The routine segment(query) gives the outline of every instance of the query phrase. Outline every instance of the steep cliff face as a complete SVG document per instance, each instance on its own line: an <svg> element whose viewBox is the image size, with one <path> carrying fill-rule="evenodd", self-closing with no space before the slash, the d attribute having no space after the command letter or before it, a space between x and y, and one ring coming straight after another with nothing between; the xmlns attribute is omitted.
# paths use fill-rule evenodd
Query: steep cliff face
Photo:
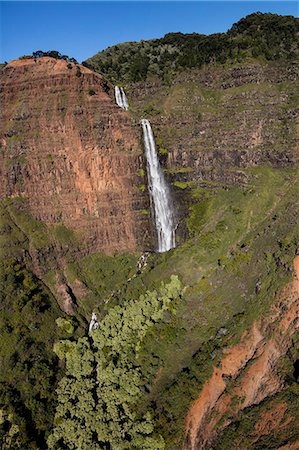
<svg viewBox="0 0 299 450"><path fill-rule="evenodd" d="M298 87L298 65L295 63L237 64L228 68L208 66L200 70L196 69L176 75L167 85L160 80L145 83L131 84L128 90L138 114L150 117L164 157L166 166L172 174L174 180L202 180L206 179L219 181L238 182L247 181L242 169L266 164L275 167L291 167L298 159L296 127Z"/></svg>
<svg viewBox="0 0 299 450"><path fill-rule="evenodd" d="M295 353L299 350L296 338L299 326L298 322L299 306L299 255L294 259L294 280L286 286L279 296L276 303L272 308L270 316L253 324L252 328L243 335L239 344L233 347L227 348L219 366L215 368L211 377L205 384L198 398L191 407L186 420L186 431L187 441L186 448L190 449L233 448L240 448L244 449L255 448L256 443L266 437L272 438L275 443L276 435L282 437L287 429L289 433L288 438L293 440L296 436L298 413L292 414L290 402L286 401L274 401L266 410L257 412L253 421L252 430L247 423L246 437L235 434L233 438L230 433L227 443L220 434L233 423L241 420L241 412L254 405L258 405L270 397L286 388L285 377L285 357L293 351L294 368L296 365ZM275 448L268 443L269 448Z"/></svg>
<svg viewBox="0 0 299 450"><path fill-rule="evenodd" d="M150 242L148 216L139 212L148 208L147 198L138 188L140 181L138 171L142 164L141 136L128 115L115 104L111 87L104 78L83 67L50 58L11 61L3 70L1 77L1 102L3 114L1 122L0 185L0 197L21 197L25 199L33 217L49 224L61 223L77 231L86 252L101 251L110 254L114 251L134 251L140 246L145 249Z"/></svg>
<svg viewBox="0 0 299 450"><path fill-rule="evenodd" d="M251 177L249 170L255 167L270 166L277 169L294 167L299 161L298 144L298 110L297 106L298 92L298 64L294 62L268 63L250 62L225 66L209 65L201 69L194 69L176 74L167 81L155 79L127 85L127 91L137 117L147 117L151 121L161 159L168 180L172 185L175 195L178 214L182 219L188 214L188 209L193 200L193 192L199 187L212 189L218 186L247 185ZM178 238L184 240L187 232L182 225L178 230Z"/></svg>

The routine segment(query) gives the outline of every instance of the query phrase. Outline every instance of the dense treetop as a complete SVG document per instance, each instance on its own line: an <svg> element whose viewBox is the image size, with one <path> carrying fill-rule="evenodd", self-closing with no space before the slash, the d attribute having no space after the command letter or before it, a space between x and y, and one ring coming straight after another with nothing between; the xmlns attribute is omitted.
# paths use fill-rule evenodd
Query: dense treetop
<svg viewBox="0 0 299 450"><path fill-rule="evenodd" d="M108 48L85 61L84 65L98 72L102 73L115 82L120 81L140 81L152 76L158 76L166 79L177 71L201 66L212 63L240 62L249 58L262 58L266 60L293 59L298 55L299 27L299 20L291 16L281 16L274 14L265 14L257 12L246 17L235 23L227 33L218 33L213 35L173 33L166 34L163 38L146 41L125 43Z"/></svg>
<svg viewBox="0 0 299 450"><path fill-rule="evenodd" d="M35 59L43 57L51 57L57 59L63 60L77 64L78 63L76 59L67 55L64 55L56 50L45 51L39 50L34 52L30 55L25 55L20 57L19 59Z"/></svg>
<svg viewBox="0 0 299 450"><path fill-rule="evenodd" d="M58 400L53 430L48 440L49 449L64 449L85 450L108 449L127 450L140 449L157 450L165 448L163 437L154 432L154 423L150 410L140 412L137 405L142 403L148 384L152 381L151 376L140 362L139 358L144 339L151 329L164 318L166 312L171 315L176 313L175 305L182 293L182 286L177 276L172 276L168 284L163 283L158 291L148 291L137 300L130 300L125 305L112 307L100 323L99 328L93 331L89 337L80 338L77 342L62 339L54 348L58 356L66 359L66 375L61 381L57 390Z"/></svg>

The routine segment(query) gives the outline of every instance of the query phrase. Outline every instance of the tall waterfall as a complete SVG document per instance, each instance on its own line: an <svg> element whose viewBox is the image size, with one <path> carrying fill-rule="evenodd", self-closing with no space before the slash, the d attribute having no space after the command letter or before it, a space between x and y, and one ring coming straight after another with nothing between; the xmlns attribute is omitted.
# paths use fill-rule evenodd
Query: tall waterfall
<svg viewBox="0 0 299 450"><path fill-rule="evenodd" d="M123 88L122 87L120 88L117 86L115 86L115 96L116 102L122 109L127 110L129 109L129 106L127 98Z"/></svg>
<svg viewBox="0 0 299 450"><path fill-rule="evenodd" d="M147 161L148 183L151 201L154 212L155 222L158 238L158 251L163 252L167 251L175 247L175 220L171 202L170 192L158 159L154 138L150 123L148 120L142 118L141 123L143 131L145 149L145 153Z"/></svg>

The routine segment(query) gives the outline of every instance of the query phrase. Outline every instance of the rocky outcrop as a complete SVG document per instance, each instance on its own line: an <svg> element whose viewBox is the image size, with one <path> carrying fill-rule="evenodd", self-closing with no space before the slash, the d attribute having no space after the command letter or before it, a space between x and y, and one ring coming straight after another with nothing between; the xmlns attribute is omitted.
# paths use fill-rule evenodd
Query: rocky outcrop
<svg viewBox="0 0 299 450"><path fill-rule="evenodd" d="M278 300L273 308L269 317L254 323L251 329L243 335L238 345L231 347L226 350L219 366L214 368L212 376L205 384L198 398L191 407L186 420L186 449L207 450L214 448L213 443L221 432L234 421L238 419L238 414L250 406L259 404L265 399L280 391L284 386L284 374L280 366L281 361L285 356L293 343L292 339L298 331L299 327L298 319L299 315L299 255L294 260L294 280L286 286L279 296ZM254 431L257 436L273 432L273 428L287 425L284 414L288 406L279 403L276 409L263 414Z"/></svg>
<svg viewBox="0 0 299 450"><path fill-rule="evenodd" d="M2 107L0 169L0 198L11 197L21 197L26 200L29 210L33 217L49 224L61 223L75 230L86 252L101 251L110 254L116 251L134 251L138 248L148 248L152 245L148 215L141 213L149 208L148 197L137 186L144 182L137 172L143 165L140 130L134 126L129 115L116 105L111 87L103 77L82 66L46 57L44 58L13 61L1 70L1 103Z"/></svg>

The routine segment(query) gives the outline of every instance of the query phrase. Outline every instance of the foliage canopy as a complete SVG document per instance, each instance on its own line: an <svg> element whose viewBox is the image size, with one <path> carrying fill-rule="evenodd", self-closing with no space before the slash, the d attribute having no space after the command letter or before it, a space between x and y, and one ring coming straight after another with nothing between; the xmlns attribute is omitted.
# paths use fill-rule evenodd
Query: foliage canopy
<svg viewBox="0 0 299 450"><path fill-rule="evenodd" d="M182 293L181 284L177 276L173 276L168 284L162 283L158 291L147 292L137 300L131 300L124 305L111 308L100 324L99 328L93 331L89 337L80 338L77 342L63 341L55 345L55 350L59 357L65 356L66 364L66 376L61 380L57 391L58 401L53 431L48 440L49 447L53 449L66 448L80 450L103 448L122 449L149 449L156 450L165 448L163 438L155 433L151 411L139 412L137 406L146 391L151 375L145 372L139 361L139 354L145 336L154 325L163 319L165 311L175 314L174 305Z"/></svg>
<svg viewBox="0 0 299 450"><path fill-rule="evenodd" d="M174 33L168 33L163 38L146 41L125 43L110 47L98 53L84 62L86 66L105 75L114 82L138 82L153 76L161 77L167 82L170 76L178 71L202 66L206 64L224 64L228 62L240 62L250 58L262 58L268 60L291 59L298 55L299 31L299 20L291 16L280 16L276 14L265 14L258 12L246 17L235 23L227 33L219 33L211 35Z"/></svg>

